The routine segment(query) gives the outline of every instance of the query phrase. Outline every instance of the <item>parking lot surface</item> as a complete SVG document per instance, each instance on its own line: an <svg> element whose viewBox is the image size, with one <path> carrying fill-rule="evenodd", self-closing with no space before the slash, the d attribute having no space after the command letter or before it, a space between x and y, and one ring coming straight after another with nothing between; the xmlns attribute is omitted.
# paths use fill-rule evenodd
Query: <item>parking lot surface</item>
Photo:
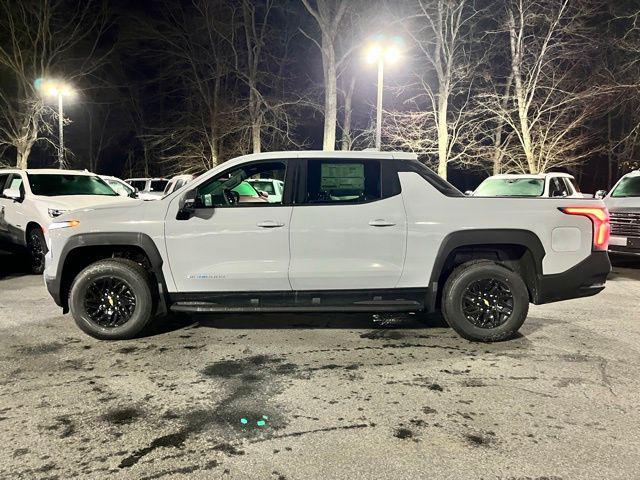
<svg viewBox="0 0 640 480"><path fill-rule="evenodd" d="M48 296L41 278L21 273L18 258L0 253L0 471L0 478L113 478L364 479L441 478L470 479L637 479L640 437L640 263L618 263L604 292L594 297L532 308L518 338L497 344L476 344L462 339L435 317L425 326L412 315L314 314L259 314L169 317L143 338L122 342L97 341L83 334Z"/></svg>

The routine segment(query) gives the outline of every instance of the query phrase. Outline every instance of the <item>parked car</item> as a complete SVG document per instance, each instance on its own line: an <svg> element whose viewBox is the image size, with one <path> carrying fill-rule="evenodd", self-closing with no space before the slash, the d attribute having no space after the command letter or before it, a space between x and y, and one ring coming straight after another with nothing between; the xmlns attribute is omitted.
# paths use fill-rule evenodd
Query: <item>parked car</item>
<svg viewBox="0 0 640 480"><path fill-rule="evenodd" d="M137 198L137 194L135 188L119 178L113 176L109 176L101 175L100 177L117 193L122 196L134 198Z"/></svg>
<svg viewBox="0 0 640 480"><path fill-rule="evenodd" d="M97 175L84 171L37 169L20 170L16 169L2 169L0 176L0 242L10 247L26 247L29 254L32 273L42 273L44 269L44 260L47 247L45 235L51 222L63 213L81 208L104 204L122 203L132 201L121 197Z"/></svg>
<svg viewBox="0 0 640 480"><path fill-rule="evenodd" d="M163 197L183 187L187 183L194 179L196 176L189 174L183 174L181 175L177 175L171 178L171 179L167 184L163 192Z"/></svg>
<svg viewBox="0 0 640 480"><path fill-rule="evenodd" d="M260 178L256 179L250 179L246 180L258 191L265 192L268 196L268 201L271 203L277 203L282 201L282 197L284 189L284 182L281 180L266 178Z"/></svg>
<svg viewBox="0 0 640 480"><path fill-rule="evenodd" d="M130 178L124 180L136 190L139 199L143 200L158 200L164 196L163 192L169 182L169 180L162 178Z"/></svg>
<svg viewBox="0 0 640 480"><path fill-rule="evenodd" d="M503 174L491 176L487 178L472 192L465 192L469 195L478 196L501 197L555 197L576 198L591 197L588 195L583 195L578 188L576 180L571 174L554 172L552 173L532 175L524 174Z"/></svg>
<svg viewBox="0 0 640 480"><path fill-rule="evenodd" d="M635 255L640 255L640 170L636 170L623 176L614 186L609 193L603 190L596 192L596 198L603 198L609 210L611 222L611 236L609 246L609 251L616 254Z"/></svg>
<svg viewBox="0 0 640 480"><path fill-rule="evenodd" d="M513 336L527 316L530 301L537 304L593 295L603 290L610 267L607 251L609 225L604 202L594 199L556 198L541 203L538 199L468 198L419 162L415 155L386 152L340 152L276 152L243 156L217 166L184 189L155 202L140 202L132 207L100 207L93 212L78 211L62 216L50 227L52 248L47 255L45 281L49 292L65 313L70 310L79 328L98 339L122 339L136 336L152 319L170 310L179 312L338 311L342 312L427 311L441 309L447 322L465 338L481 341L499 341ZM285 178L283 199L278 203L259 202L234 190L250 178Z"/></svg>

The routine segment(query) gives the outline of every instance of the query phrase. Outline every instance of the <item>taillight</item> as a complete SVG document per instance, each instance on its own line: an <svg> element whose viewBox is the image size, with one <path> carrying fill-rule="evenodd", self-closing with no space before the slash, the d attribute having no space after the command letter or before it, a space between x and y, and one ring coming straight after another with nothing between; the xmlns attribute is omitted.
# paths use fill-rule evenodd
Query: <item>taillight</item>
<svg viewBox="0 0 640 480"><path fill-rule="evenodd" d="M558 209L566 214L583 216L587 217L592 221L593 227L593 250L607 250L610 234L610 221L608 211L606 207L562 207Z"/></svg>

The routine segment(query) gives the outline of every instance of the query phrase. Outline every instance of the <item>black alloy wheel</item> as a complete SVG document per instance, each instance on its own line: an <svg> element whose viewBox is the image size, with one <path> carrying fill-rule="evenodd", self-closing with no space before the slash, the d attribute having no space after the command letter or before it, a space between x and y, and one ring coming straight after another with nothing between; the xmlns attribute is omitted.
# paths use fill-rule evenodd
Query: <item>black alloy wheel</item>
<svg viewBox="0 0 640 480"><path fill-rule="evenodd" d="M45 257L47 249L43 233L39 228L32 228L29 232L27 240L27 248L29 256L31 272L35 274L41 274L44 272L45 264Z"/></svg>
<svg viewBox="0 0 640 480"><path fill-rule="evenodd" d="M500 280L495 278L488 278L474 281L468 285L463 294L462 299L462 310L468 321L477 327L490 329L495 328L506 323L513 312L514 304L514 299L511 290L507 284Z"/></svg>
<svg viewBox="0 0 640 480"><path fill-rule="evenodd" d="M98 325L104 328L114 328L123 325L130 320L135 311L136 305L136 298L130 286L124 281L118 278L112 277L105 277L96 279L88 285L85 298L85 310L89 318Z"/></svg>

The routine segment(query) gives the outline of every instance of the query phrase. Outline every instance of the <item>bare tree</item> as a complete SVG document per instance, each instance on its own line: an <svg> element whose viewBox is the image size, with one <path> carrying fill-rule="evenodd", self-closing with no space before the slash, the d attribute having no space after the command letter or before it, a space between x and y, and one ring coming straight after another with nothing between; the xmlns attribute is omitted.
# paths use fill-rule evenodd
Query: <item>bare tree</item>
<svg viewBox="0 0 640 480"><path fill-rule="evenodd" d="M70 81L80 81L83 77L96 71L102 63L107 53L99 51L99 42L108 24L106 14L100 3L92 1L72 3L57 0L22 1L0 0L0 70L2 77L0 84L0 144L12 147L16 152L16 167L26 168L31 150L36 142L42 138L47 128L43 117L49 110L43 101L37 89L36 79L58 74Z"/></svg>
<svg viewBox="0 0 640 480"><path fill-rule="evenodd" d="M535 173L544 172L553 167L574 165L594 153L595 149L591 148L592 136L585 124L594 114L592 99L595 91L589 91L581 78L581 58L586 52L583 39L579 31L581 19L586 11L573 7L570 0L512 0L506 6L506 33L509 39L510 76L513 80L513 93L511 97L495 97L491 108L500 122L508 125L515 134L518 143L509 146L507 170Z"/></svg>
<svg viewBox="0 0 640 480"><path fill-rule="evenodd" d="M437 172L442 178L447 178L447 167L449 163L471 161L469 144L461 143L461 137L467 135L466 129L471 125L471 118L466 111L470 104L471 89L469 82L470 61L465 51L465 31L470 21L478 13L464 0L454 2L443 0L434 1L418 0L413 11L404 12L406 29L416 53L416 65L413 72L413 82L400 88L398 93L405 96L405 103L411 110L389 112L385 135L391 143L437 159Z"/></svg>
<svg viewBox="0 0 640 480"><path fill-rule="evenodd" d="M337 47L339 28L349 8L349 2L338 0L315 0L315 7L310 0L301 0L307 10L315 20L321 32L321 43L313 40L321 51L323 64L325 100L324 105L324 127L323 150L334 150L336 142L337 108L337 85L339 57L336 51Z"/></svg>

